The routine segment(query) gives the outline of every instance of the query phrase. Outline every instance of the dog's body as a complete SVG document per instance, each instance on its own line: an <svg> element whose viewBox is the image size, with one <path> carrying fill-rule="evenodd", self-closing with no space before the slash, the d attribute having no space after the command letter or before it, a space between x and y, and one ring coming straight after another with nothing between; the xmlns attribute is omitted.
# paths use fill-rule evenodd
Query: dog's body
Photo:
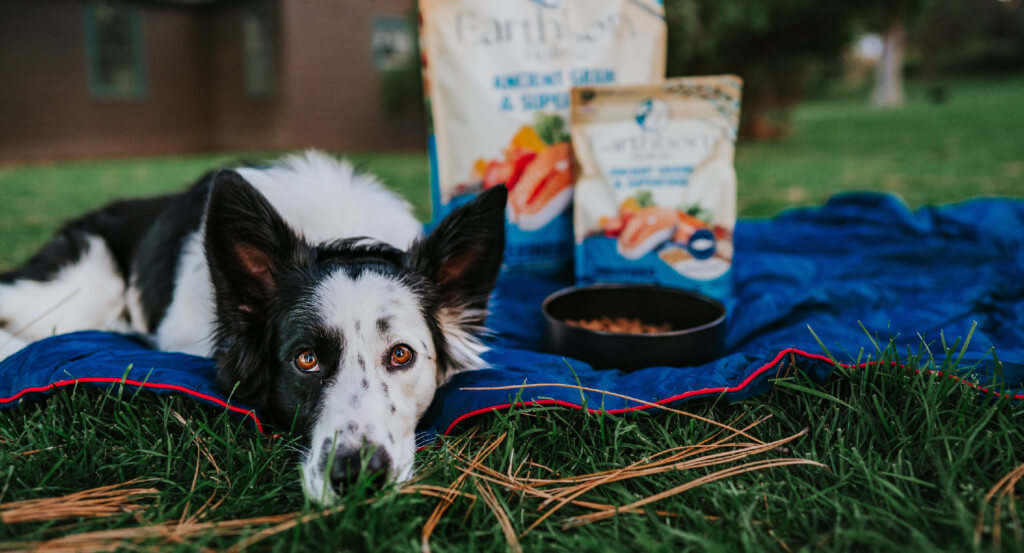
<svg viewBox="0 0 1024 553"><path fill-rule="evenodd" d="M326 155L311 152L265 167L210 172L183 194L113 204L66 225L49 244L20 269L0 276L0 359L28 342L56 333L90 329L138 332L150 336L158 348L213 357L218 362L218 384L223 391L270 413L280 424L304 434L308 448L303 460L303 486L312 498L326 502L364 463L399 480L411 476L415 424L431 400L438 384L452 372L481 367L479 334L504 247L504 189L486 194L449 217L426 239L408 204L371 178Z"/></svg>

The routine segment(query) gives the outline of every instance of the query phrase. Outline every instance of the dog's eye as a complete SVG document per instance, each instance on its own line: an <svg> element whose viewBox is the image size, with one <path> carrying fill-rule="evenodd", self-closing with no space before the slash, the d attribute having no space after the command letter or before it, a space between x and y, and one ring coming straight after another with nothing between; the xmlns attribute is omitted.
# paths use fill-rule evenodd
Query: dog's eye
<svg viewBox="0 0 1024 553"><path fill-rule="evenodd" d="M392 348L389 360L389 368L398 369L405 367L412 363L414 356L413 350L405 344L398 344Z"/></svg>
<svg viewBox="0 0 1024 553"><path fill-rule="evenodd" d="M306 372L314 372L319 371L318 359L315 353L309 350L305 350L297 355L294 360L294 364L298 370Z"/></svg>

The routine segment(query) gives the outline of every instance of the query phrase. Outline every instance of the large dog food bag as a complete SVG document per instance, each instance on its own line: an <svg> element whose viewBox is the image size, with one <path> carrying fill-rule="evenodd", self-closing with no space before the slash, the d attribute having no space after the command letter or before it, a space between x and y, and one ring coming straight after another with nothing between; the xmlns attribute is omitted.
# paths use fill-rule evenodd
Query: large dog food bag
<svg viewBox="0 0 1024 553"><path fill-rule="evenodd" d="M599 282L654 282L661 285L691 289L722 299L731 293L732 236L736 218L736 178L733 161L739 113L742 81L736 75L671 79L660 85L582 87L573 89L571 118L572 142L580 171L575 190L576 273L579 284Z"/></svg>
<svg viewBox="0 0 1024 553"><path fill-rule="evenodd" d="M431 120L430 150L434 215L435 221L485 188L503 184L509 188L506 269L551 274L568 271L573 257L571 205L573 196L572 152L567 124L570 87L620 83L646 83L663 81L665 69L666 30L662 0L419 0L425 89Z"/></svg>

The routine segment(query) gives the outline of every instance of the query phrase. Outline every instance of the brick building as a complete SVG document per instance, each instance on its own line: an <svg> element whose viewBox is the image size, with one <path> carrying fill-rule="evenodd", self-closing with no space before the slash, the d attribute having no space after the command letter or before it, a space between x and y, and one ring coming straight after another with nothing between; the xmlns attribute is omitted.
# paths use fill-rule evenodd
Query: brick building
<svg viewBox="0 0 1024 553"><path fill-rule="evenodd" d="M135 2L50 0L5 0L0 3L0 162L212 151L284 150L311 147L348 151L423 149L425 138L423 114L412 99L397 115L384 108L380 91L385 73L404 64L414 52L408 17L412 0L190 0Z"/></svg>

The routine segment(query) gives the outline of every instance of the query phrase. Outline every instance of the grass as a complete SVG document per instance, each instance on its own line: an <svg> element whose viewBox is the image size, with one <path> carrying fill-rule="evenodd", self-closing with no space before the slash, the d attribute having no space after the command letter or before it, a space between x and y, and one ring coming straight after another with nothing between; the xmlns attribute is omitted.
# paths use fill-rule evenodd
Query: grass
<svg viewBox="0 0 1024 553"><path fill-rule="evenodd" d="M690 411L722 422L742 417L738 426L767 415L769 419L751 431L763 440L776 440L809 429L807 435L791 443L791 456L820 462L829 468L795 466L737 475L658 502L652 507L675 515L625 514L577 528L563 529L565 520L591 511L569 505L520 538L523 550L642 551L932 551L1019 550L1024 544L1021 526L1003 503L997 522L983 495L1005 474L1024 462L1024 412L1003 400L983 399L948 379L883 368L872 370L840 370L831 383L819 387L796 376L782 379L771 394L733 406L715 402L688 405ZM45 403L29 403L0 417L0 457L10 461L0 476L1 502L61 495L99 485L143 478L161 494L146 510L74 523L75 533L178 520L212 503L204 522L306 510L289 440L262 437L214 409L198 409L187 399L136 394L114 386L106 392L85 389L57 394ZM558 408L517 409L480 421L473 438L445 438L472 458L486 443L508 434L483 465L502 473L528 459L566 476L618 468L670 448L694 444L719 429L678 414L589 415ZM373 491L361 484L344 497L345 510L284 531L258 544L272 550L356 550L409 551L419 549L422 530L438 498ZM491 511L482 503L459 498L439 523L430 540L433 551L505 551L509 546ZM623 505L674 487L711 471L699 468L607 484L587 497L593 501ZM451 449L443 446L421 452L418 461L428 467L419 483L445 487L460 476ZM39 541L69 532L65 522L0 525L0 543ZM536 504L499 488L496 496L517 534L538 519ZM225 549L243 538L211 534L176 546L185 551L197 545ZM889 348L877 358L925 366L928 358L900 358ZM974 542L979 512L984 514L980 545ZM999 548L992 539L993 523L1003 528ZM468 483L463 490L474 494L480 482ZM200 454L197 436L210 455Z"/></svg>
<svg viewBox="0 0 1024 553"><path fill-rule="evenodd" d="M1024 411L1002 400L982 399L956 382L885 366L868 370L839 370L828 384L816 385L794 376L779 380L772 393L734 405L712 402L686 405L692 412L719 421L768 419L755 428L758 437L766 442L808 432L771 458L794 457L820 462L829 468L794 466L742 474L660 500L650 507L675 515L623 514L577 528L563 529L565 520L591 511L568 505L519 539L523 550L618 551L1019 551L1024 545L1024 529L1016 513L1024 504L1011 494L986 499L986 492L1024 462ZM108 517L0 524L0 552L66 534L174 522L202 512L196 523L296 512L310 513L312 519L257 543L255 549L418 551L423 529L439 501L437 497L374 491L363 482L344 497L344 510L322 517L302 498L291 440L265 438L221 412L182 398L139 394L116 387L65 391L0 414L0 503L57 496L140 478L158 497L132 500L145 508ZM1024 78L955 83L949 104L936 106L919 101L919 91L910 89L911 105L899 112L876 112L849 98L812 102L795 112L795 135L775 144L742 144L737 155L742 215L769 215L790 206L819 203L837 190L868 189L899 192L913 205L954 201L982 194L1024 196L1024 160L1020 155L1019 129L1024 128L1024 107L1018 101ZM500 472L528 460L568 476L618 468L673 447L693 445L717 429L682 415L644 412L621 416L593 415L557 408L530 408L480 419L474 435L448 438L417 456L424 469L419 484L447 486L463 474L453 452L462 446L469 457L506 434L484 465ZM119 196L153 194L179 188L205 170L238 155L0 167L0 268L25 260L65 218ZM434 552L505 551L511 547L487 500L457 499L439 522L429 542ZM426 161L417 154L359 156L359 160L409 197L423 217L427 216ZM714 468L692 468L607 484L587 495L592 501L623 506L710 473ZM517 534L538 520L537 503L495 486L494 502ZM246 536L221 536L211 529L177 543L163 536L149 539L167 549L228 548ZM930 358L887 350L874 352L874 358L926 367ZM462 490L485 499L480 479L468 478Z"/></svg>
<svg viewBox="0 0 1024 553"><path fill-rule="evenodd" d="M258 153L236 153L173 157L88 161L36 166L0 166L0 189L3 199L0 203L0 270L23 262L41 246L63 222L116 199L157 195L182 190L208 170L243 159L257 160L271 158L274 154ZM409 198L416 208L417 216L425 220L430 214L426 157L419 154L364 154L348 156L355 162L381 178L397 191Z"/></svg>
<svg viewBox="0 0 1024 553"><path fill-rule="evenodd" d="M1024 196L1024 157L1021 153L1020 129L1024 128L1024 106L1020 101L1020 92L1024 87L1024 77L983 80L955 81L949 85L950 100L941 106L927 101L925 90L914 85L908 88L908 106L898 110L874 110L866 107L863 98L849 97L806 103L793 113L794 135L780 142L739 145L737 152L737 169L740 186L739 203L741 214L753 216L769 215L792 205L818 205L837 191L868 190L899 194L913 206L956 201L979 196Z"/></svg>
<svg viewBox="0 0 1024 553"><path fill-rule="evenodd" d="M740 144L736 161L739 184L739 211L741 216L768 216L790 207L819 204L838 191L871 190L900 194L913 206L956 201L981 195L1024 197L1024 158L1021 154L1020 129L1024 128L1024 105L1020 101L1024 76L997 80L969 80L950 84L950 101L940 106L926 101L924 91L912 85L908 91L909 105L901 110L871 110L861 98L842 98L810 102L799 107L793 114L794 135L778 142ZM144 196L179 190L210 168L242 158L261 159L270 154L249 153L83 162L38 166L0 166L0 188L4 200L0 205L0 270L26 260L63 221L125 195ZM350 157L410 199L421 219L430 218L428 162L424 154L355 154Z"/></svg>

